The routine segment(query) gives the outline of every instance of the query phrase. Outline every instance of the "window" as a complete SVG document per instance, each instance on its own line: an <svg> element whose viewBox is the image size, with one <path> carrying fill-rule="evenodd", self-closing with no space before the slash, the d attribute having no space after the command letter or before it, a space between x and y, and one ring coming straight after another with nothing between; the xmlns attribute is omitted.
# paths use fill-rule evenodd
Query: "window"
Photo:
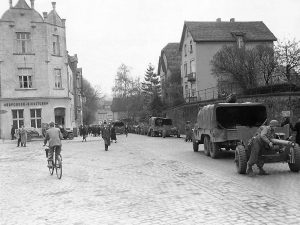
<svg viewBox="0 0 300 225"><path fill-rule="evenodd" d="M59 36L57 35L53 35L53 55L58 55L59 57L60 53L60 47Z"/></svg>
<svg viewBox="0 0 300 225"><path fill-rule="evenodd" d="M17 40L17 53L22 54L30 53L31 51L31 40L30 33L24 32L18 32L17 34L16 32Z"/></svg>
<svg viewBox="0 0 300 225"><path fill-rule="evenodd" d="M195 67L195 60L191 60L190 63L190 73L192 73L196 72Z"/></svg>
<svg viewBox="0 0 300 225"><path fill-rule="evenodd" d="M41 109L30 109L31 125L31 127L37 128L41 128Z"/></svg>
<svg viewBox="0 0 300 225"><path fill-rule="evenodd" d="M237 36L237 42L238 48L242 48L244 46L243 37L241 36Z"/></svg>
<svg viewBox="0 0 300 225"><path fill-rule="evenodd" d="M188 85L185 85L185 93L186 97L189 97L189 92Z"/></svg>
<svg viewBox="0 0 300 225"><path fill-rule="evenodd" d="M187 55L187 47L185 43L184 47L184 51L186 57Z"/></svg>
<svg viewBox="0 0 300 225"><path fill-rule="evenodd" d="M185 62L184 67L184 75L186 78L187 74L187 64Z"/></svg>
<svg viewBox="0 0 300 225"><path fill-rule="evenodd" d="M55 88L62 88L62 82L61 73L61 69L56 69L54 70L55 80Z"/></svg>
<svg viewBox="0 0 300 225"><path fill-rule="evenodd" d="M24 89L28 88L32 88L32 68L18 68L19 85L20 88L24 88Z"/></svg>
<svg viewBox="0 0 300 225"><path fill-rule="evenodd" d="M190 42L190 53L193 53L193 49L192 40Z"/></svg>
<svg viewBox="0 0 300 225"><path fill-rule="evenodd" d="M13 125L15 128L19 128L24 125L24 110L22 109L18 110L12 110Z"/></svg>

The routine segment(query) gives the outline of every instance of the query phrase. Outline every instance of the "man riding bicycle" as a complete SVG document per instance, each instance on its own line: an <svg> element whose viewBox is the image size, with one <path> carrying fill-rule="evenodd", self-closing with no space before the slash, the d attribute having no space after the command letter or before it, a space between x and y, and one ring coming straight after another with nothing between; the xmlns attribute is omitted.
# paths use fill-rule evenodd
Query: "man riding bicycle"
<svg viewBox="0 0 300 225"><path fill-rule="evenodd" d="M45 146L48 140L49 142L49 146L48 161L48 165L47 165L50 169L53 165L52 166L53 161L53 153L55 148L56 150L56 155L59 155L61 151L61 145L62 147L61 140L63 138L62 134L59 128L54 127L54 123L52 121L49 125L50 127L46 132L45 138L44 140L44 144Z"/></svg>

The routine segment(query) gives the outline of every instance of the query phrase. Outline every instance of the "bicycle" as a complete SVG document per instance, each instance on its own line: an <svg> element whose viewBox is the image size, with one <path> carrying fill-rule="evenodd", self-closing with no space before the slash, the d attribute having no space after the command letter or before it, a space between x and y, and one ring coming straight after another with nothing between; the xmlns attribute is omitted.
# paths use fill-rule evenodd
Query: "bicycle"
<svg viewBox="0 0 300 225"><path fill-rule="evenodd" d="M58 179L61 179L62 175L62 157L59 153L57 156L56 151L56 147L54 147L53 154L53 156L55 160L55 162L54 162L52 157L52 160L47 160L49 166L50 162L52 165L53 166L48 167L50 175L54 175L53 174L55 168L56 174ZM45 150L46 154L46 158L48 159L48 155L50 148L49 150L49 146L47 146L47 148Z"/></svg>

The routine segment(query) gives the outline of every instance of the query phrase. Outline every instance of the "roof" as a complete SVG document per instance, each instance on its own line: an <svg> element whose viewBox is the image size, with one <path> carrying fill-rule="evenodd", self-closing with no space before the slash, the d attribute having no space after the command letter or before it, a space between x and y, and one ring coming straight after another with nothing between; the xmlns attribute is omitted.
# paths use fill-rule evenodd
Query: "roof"
<svg viewBox="0 0 300 225"><path fill-rule="evenodd" d="M30 8L26 2L25 0L19 0L15 6L14 7L14 8L25 9L30 9Z"/></svg>
<svg viewBox="0 0 300 225"><path fill-rule="evenodd" d="M180 73L181 55L179 49L179 43L169 43L162 49L161 54L159 65L163 65L161 66L166 74L167 70L168 69L170 70L172 74ZM167 63L167 67L169 68L166 68L166 66L163 59L163 53L166 57ZM159 68L160 70L160 67Z"/></svg>
<svg viewBox="0 0 300 225"><path fill-rule="evenodd" d="M212 42L217 41L232 42L236 41L234 35L235 34L243 34L246 41L275 41L277 40L274 35L262 21L242 22L203 22L185 21L180 44L180 50L182 47L182 43L184 39L184 35L187 28L190 33L192 37L195 42Z"/></svg>
<svg viewBox="0 0 300 225"><path fill-rule="evenodd" d="M34 22L43 22L43 18L42 17L36 10L29 7L25 0L19 0L15 6L9 9L2 15L1 20L6 21L14 21L15 19L20 17L20 13L24 13L24 9L26 13L26 14L30 16L33 23Z"/></svg>

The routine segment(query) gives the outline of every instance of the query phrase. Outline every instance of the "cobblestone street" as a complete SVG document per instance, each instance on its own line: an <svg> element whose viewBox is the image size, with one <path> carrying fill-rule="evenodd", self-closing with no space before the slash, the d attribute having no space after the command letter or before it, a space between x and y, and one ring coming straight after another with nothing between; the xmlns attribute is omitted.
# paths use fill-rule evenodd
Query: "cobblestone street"
<svg viewBox="0 0 300 225"><path fill-rule="evenodd" d="M233 170L227 176L207 171L206 164L194 166L178 156L183 152L188 152L191 157L201 157L209 162L210 158L191 152L191 144L176 138L154 138L130 134L127 139L124 135L117 135L118 142L111 145L108 152L104 152L104 144L101 138L88 137L88 142L83 143L80 138L63 142L63 175L61 180L57 179L54 173L51 177L47 169L44 149L42 141L31 141L26 148L17 148L14 141L0 142L0 210L0 224L7 225L30 224L71 224L75 225L88 224L139 224L143 225L150 224L242 224L300 224L299 181L299 174L285 173L285 177L292 177L295 182L290 184L292 192L285 198L280 194L290 190L281 190L278 196L272 192L267 193L258 185L249 186L253 180L262 178L252 178L235 174L233 162L231 161ZM163 155L165 151L179 152L177 159ZM278 175L269 175L267 179L276 179ZM277 188L282 188L279 182Z"/></svg>

